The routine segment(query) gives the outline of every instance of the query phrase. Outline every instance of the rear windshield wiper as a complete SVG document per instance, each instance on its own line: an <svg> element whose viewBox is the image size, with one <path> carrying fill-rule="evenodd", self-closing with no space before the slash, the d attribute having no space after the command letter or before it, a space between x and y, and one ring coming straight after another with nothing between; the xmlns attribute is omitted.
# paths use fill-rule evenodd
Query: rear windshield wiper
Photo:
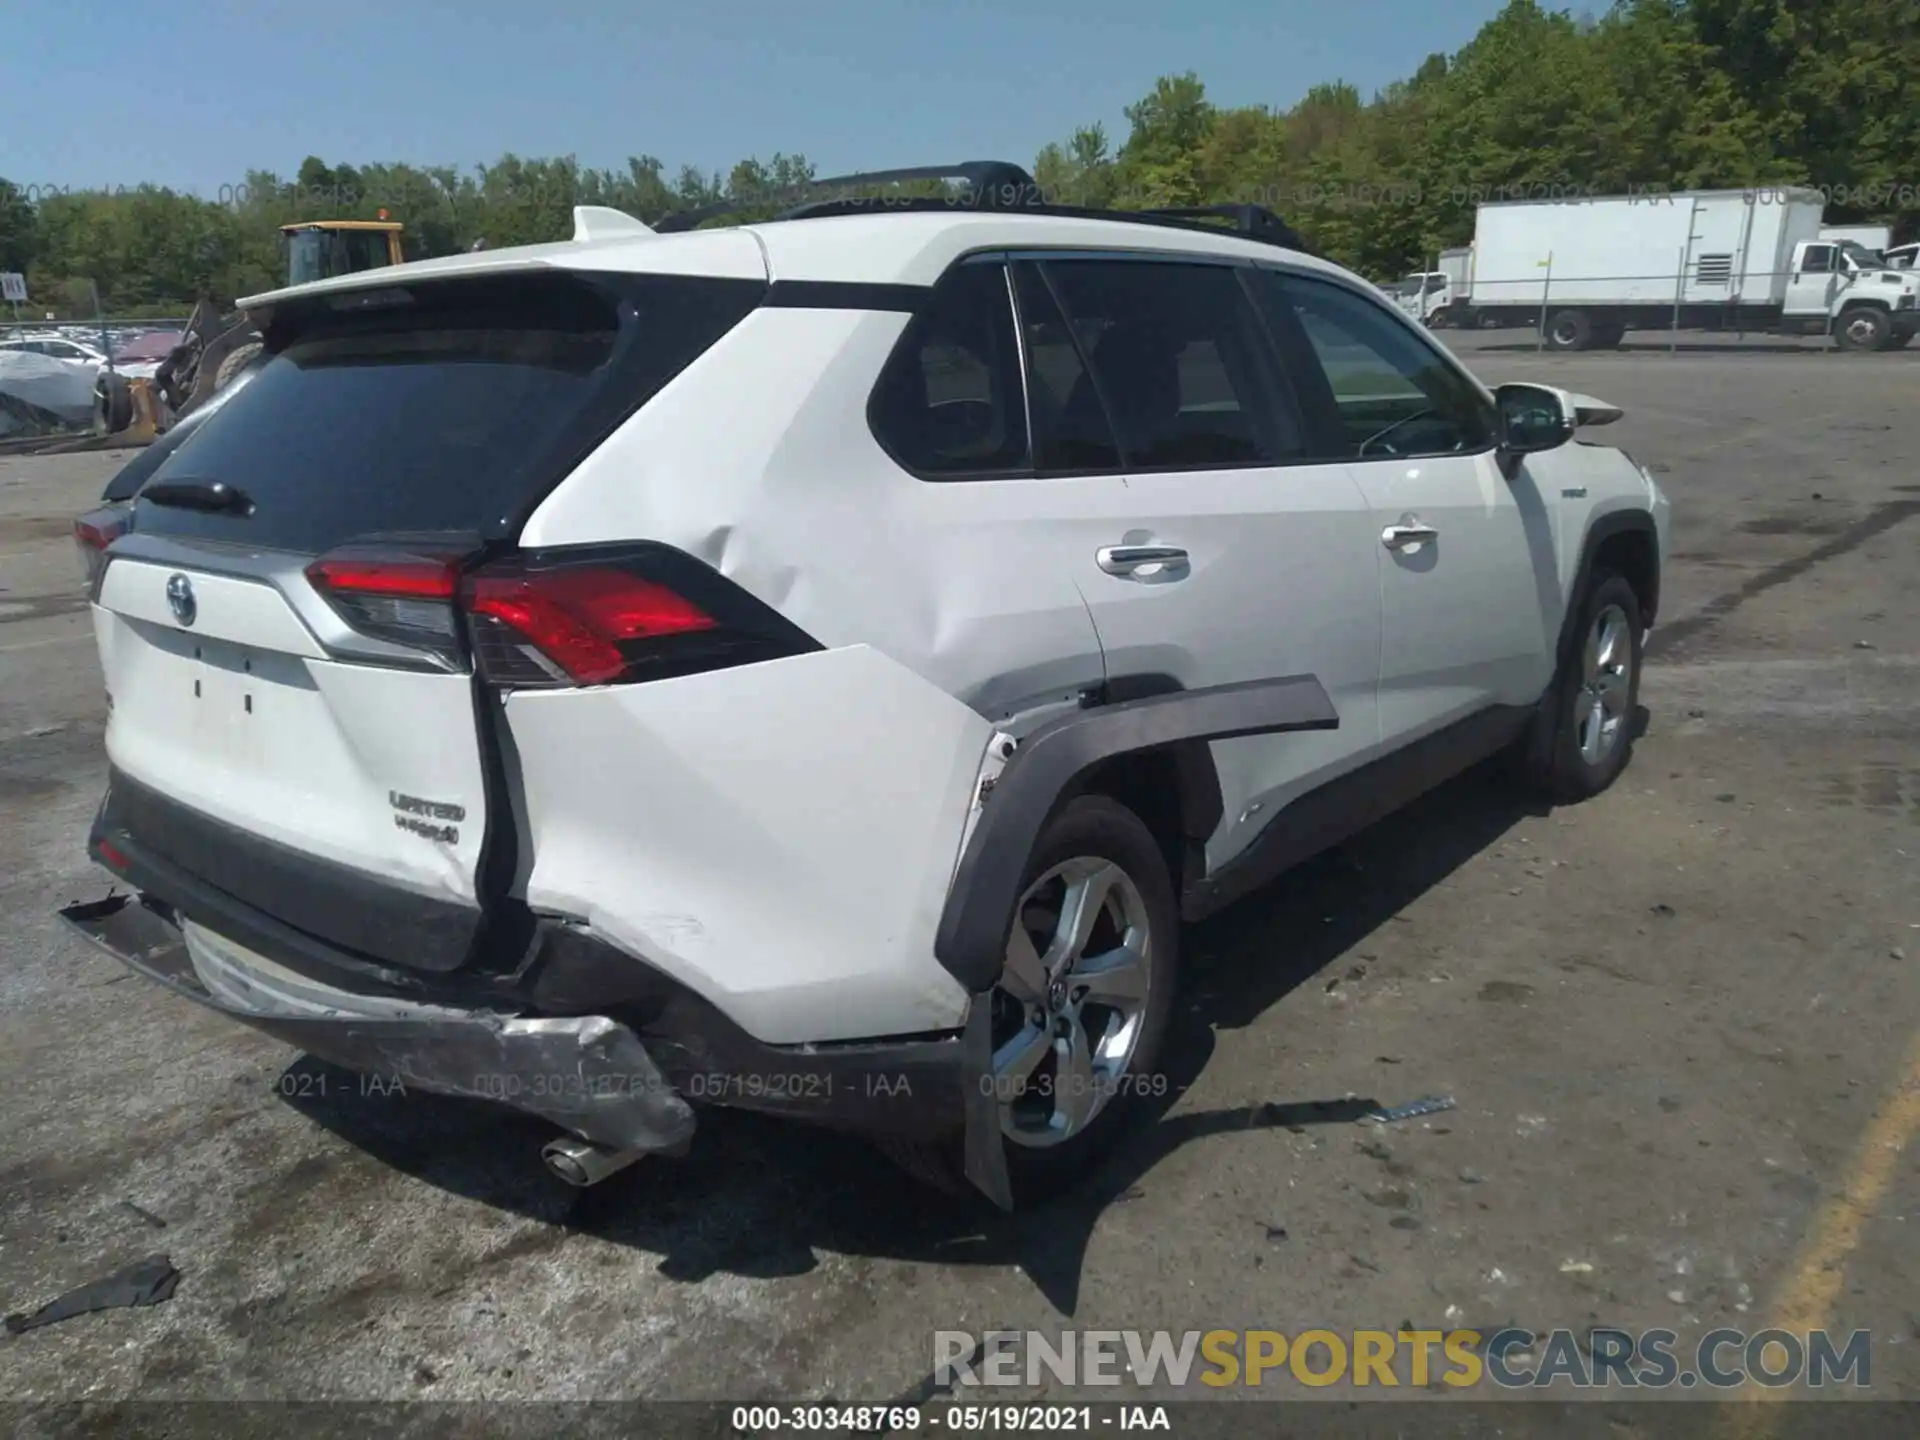
<svg viewBox="0 0 1920 1440"><path fill-rule="evenodd" d="M155 504L208 511L249 514L253 509L253 503L244 491L220 481L184 480L152 483L139 491L137 497Z"/></svg>

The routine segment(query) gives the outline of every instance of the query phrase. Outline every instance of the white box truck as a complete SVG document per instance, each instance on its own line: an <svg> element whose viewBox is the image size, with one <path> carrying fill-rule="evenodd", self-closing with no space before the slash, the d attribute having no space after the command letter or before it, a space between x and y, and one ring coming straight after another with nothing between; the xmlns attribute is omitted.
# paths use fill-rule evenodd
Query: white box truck
<svg viewBox="0 0 1920 1440"><path fill-rule="evenodd" d="M1883 254L1892 243L1892 231L1889 225L1822 225L1819 235L1820 239L1838 242L1852 241L1870 251Z"/></svg>
<svg viewBox="0 0 1920 1440"><path fill-rule="evenodd" d="M1920 272L1889 269L1884 258L1851 240L1821 240L1823 199L1817 190L1757 187L1750 190L1651 193L1612 197L1485 204L1478 206L1469 277L1452 301L1451 323L1465 325L1543 325L1547 348L1570 351L1616 346L1627 330L1682 328L1756 333L1831 334L1842 349L1876 350L1903 347L1920 327Z"/></svg>

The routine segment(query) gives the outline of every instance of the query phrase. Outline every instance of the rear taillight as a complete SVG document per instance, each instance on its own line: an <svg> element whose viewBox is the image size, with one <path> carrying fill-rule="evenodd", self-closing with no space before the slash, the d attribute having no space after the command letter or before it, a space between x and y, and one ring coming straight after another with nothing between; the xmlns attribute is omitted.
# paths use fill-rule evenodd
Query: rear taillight
<svg viewBox="0 0 1920 1440"><path fill-rule="evenodd" d="M666 587L616 566L587 564L533 571L517 568L476 573L467 583L462 604L473 618L476 655L489 679L512 684L605 684L621 679L635 660L671 647L681 637L711 637L719 623L701 608Z"/></svg>
<svg viewBox="0 0 1920 1440"><path fill-rule="evenodd" d="M537 552L481 568L462 580L461 608L468 613L475 667L483 679L500 688L554 687L639 682L769 660L819 649L819 643L713 568L670 546L646 543Z"/></svg>
<svg viewBox="0 0 1920 1440"><path fill-rule="evenodd" d="M384 547L354 547L333 552L308 565L307 578L354 630L459 661L465 645L482 680L503 689L591 686L654 679L786 656L820 648L817 642L712 568L669 546L641 544L531 552L462 572L462 560L450 555L408 552Z"/></svg>
<svg viewBox="0 0 1920 1440"><path fill-rule="evenodd" d="M460 557L372 547L349 547L329 553L307 566L306 575L311 584L357 632L407 646L426 649L450 661L459 659L460 639L454 605L459 573Z"/></svg>
<svg viewBox="0 0 1920 1440"><path fill-rule="evenodd" d="M87 597L91 600L97 598L107 562L107 550L114 540L127 532L131 525L131 512L124 506L109 506L87 513L74 521L74 538L80 555Z"/></svg>

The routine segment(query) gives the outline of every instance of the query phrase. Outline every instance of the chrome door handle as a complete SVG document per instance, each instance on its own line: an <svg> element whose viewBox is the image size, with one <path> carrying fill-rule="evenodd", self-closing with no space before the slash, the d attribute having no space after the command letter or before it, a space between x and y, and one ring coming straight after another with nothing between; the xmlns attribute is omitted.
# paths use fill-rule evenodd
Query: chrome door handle
<svg viewBox="0 0 1920 1440"><path fill-rule="evenodd" d="M1097 564L1105 573L1125 578L1132 576L1146 567L1157 566L1172 568L1188 564L1188 552L1180 547L1150 544L1103 546L1096 553Z"/></svg>
<svg viewBox="0 0 1920 1440"><path fill-rule="evenodd" d="M1382 533L1382 543L1389 549L1398 550L1437 540L1438 532L1434 528L1415 522L1387 526Z"/></svg>

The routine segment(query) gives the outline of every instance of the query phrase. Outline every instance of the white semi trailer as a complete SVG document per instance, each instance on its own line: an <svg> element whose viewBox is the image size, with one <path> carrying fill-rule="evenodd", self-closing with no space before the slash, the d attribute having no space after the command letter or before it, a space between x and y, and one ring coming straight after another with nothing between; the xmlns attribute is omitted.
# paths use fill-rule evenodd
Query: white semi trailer
<svg viewBox="0 0 1920 1440"><path fill-rule="evenodd" d="M1808 189L1765 188L1480 205L1468 279L1452 296L1450 322L1459 325L1541 325L1548 348L1571 351L1616 346L1628 330L1682 328L1754 333L1831 334L1842 349L1879 350L1905 346L1920 327L1920 271L1890 269L1883 257L1852 240L1821 240L1822 196Z"/></svg>

